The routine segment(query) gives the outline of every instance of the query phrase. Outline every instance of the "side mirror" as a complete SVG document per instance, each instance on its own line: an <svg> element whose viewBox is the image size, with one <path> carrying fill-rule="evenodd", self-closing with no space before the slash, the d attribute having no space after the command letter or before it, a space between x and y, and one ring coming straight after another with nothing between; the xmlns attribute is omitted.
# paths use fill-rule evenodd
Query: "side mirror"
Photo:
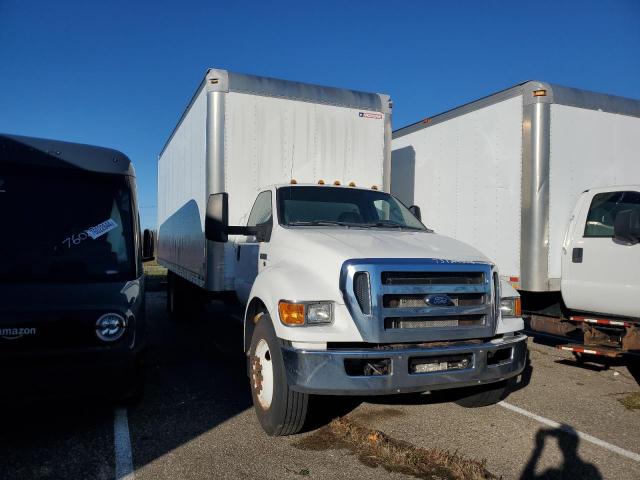
<svg viewBox="0 0 640 480"><path fill-rule="evenodd" d="M223 193L213 194L209 196L207 204L205 223L205 236L208 240L226 243L228 239L228 194L224 191Z"/></svg>
<svg viewBox="0 0 640 480"><path fill-rule="evenodd" d="M416 205L413 205L409 207L409 211L420 221L422 220L421 216L421 212L420 207Z"/></svg>
<svg viewBox="0 0 640 480"><path fill-rule="evenodd" d="M265 223L259 224L255 227L253 227L255 231L256 242L269 242L270 240L272 228L272 224L270 221ZM247 229L251 229L251 227L247 227Z"/></svg>
<svg viewBox="0 0 640 480"><path fill-rule="evenodd" d="M154 230L145 229L143 233L142 254L142 258L143 262L151 261L155 259L156 233Z"/></svg>
<svg viewBox="0 0 640 480"><path fill-rule="evenodd" d="M614 225L614 238L619 241L630 245L634 245L640 242L640 211L636 210L629 210L631 209L618 212L615 218Z"/></svg>

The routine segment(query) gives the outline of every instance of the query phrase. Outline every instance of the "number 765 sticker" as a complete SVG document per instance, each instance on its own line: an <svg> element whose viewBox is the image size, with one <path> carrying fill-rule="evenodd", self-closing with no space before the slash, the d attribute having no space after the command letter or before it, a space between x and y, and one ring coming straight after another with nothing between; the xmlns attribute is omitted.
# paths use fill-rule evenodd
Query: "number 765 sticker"
<svg viewBox="0 0 640 480"><path fill-rule="evenodd" d="M62 243L67 245L67 248L71 248L72 245L79 245L81 242L90 238L95 240L101 236L118 227L118 224L112 219L108 219L108 220L77 234L73 234L73 235L64 239Z"/></svg>

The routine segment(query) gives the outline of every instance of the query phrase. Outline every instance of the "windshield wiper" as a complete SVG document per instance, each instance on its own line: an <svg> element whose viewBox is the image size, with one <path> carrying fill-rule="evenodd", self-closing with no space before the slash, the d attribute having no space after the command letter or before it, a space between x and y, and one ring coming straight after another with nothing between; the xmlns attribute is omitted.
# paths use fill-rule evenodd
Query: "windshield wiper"
<svg viewBox="0 0 640 480"><path fill-rule="evenodd" d="M313 221L296 221L287 223L290 226L343 226L347 227L357 225L357 224L348 223L344 222L327 220L315 220Z"/></svg>
<svg viewBox="0 0 640 480"><path fill-rule="evenodd" d="M363 224L363 226L370 227L394 228L406 229L417 230L422 230L421 228L405 225L392 221L385 220L381 220L376 222L372 223Z"/></svg>

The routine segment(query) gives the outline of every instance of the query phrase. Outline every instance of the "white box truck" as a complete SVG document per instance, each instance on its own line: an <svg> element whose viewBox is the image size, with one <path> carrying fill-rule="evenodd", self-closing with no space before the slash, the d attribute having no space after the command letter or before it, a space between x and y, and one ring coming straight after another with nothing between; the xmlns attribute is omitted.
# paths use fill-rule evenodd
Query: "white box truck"
<svg viewBox="0 0 640 480"><path fill-rule="evenodd" d="M531 328L556 334L573 333L584 335L584 345L567 345L562 347L575 352L613 356L640 351L640 101L554 85L537 81L530 81L399 129L393 133L391 192L407 204L420 204L427 227L475 246L496 262L503 277L521 291L524 310L531 314Z"/></svg>
<svg viewBox="0 0 640 480"><path fill-rule="evenodd" d="M169 268L168 308L177 320L184 317L192 304L213 297L244 303L244 343L255 410L262 427L270 435L297 433L305 423L309 395L370 395L458 388L457 402L470 407L498 402L525 365L526 343L517 292L508 284L500 285L496 269L480 252L462 243L430 232L413 212L388 194L392 108L388 96L247 75L212 69L208 71L159 157L159 262Z"/></svg>

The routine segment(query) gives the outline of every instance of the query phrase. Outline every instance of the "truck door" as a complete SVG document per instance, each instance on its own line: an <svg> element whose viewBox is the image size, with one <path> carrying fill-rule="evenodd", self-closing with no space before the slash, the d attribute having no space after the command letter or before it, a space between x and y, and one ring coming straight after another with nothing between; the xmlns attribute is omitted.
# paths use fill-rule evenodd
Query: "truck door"
<svg viewBox="0 0 640 480"><path fill-rule="evenodd" d="M239 299L242 303L246 303L248 299L253 283L258 273L258 266L260 251L260 243L257 242L255 236L238 237L235 245L236 261L235 277L234 282L236 293ZM271 224L272 220L272 196L271 191L263 191L257 197L250 214L247 222L247 226L255 226L263 224Z"/></svg>
<svg viewBox="0 0 640 480"><path fill-rule="evenodd" d="M569 309L611 315L638 317L640 312L640 244L630 245L624 244L614 239L614 223L617 213L624 210L635 209L640 211L640 190L636 187L626 187L619 189L600 189L584 192L572 217L563 251L561 288L563 299Z"/></svg>

